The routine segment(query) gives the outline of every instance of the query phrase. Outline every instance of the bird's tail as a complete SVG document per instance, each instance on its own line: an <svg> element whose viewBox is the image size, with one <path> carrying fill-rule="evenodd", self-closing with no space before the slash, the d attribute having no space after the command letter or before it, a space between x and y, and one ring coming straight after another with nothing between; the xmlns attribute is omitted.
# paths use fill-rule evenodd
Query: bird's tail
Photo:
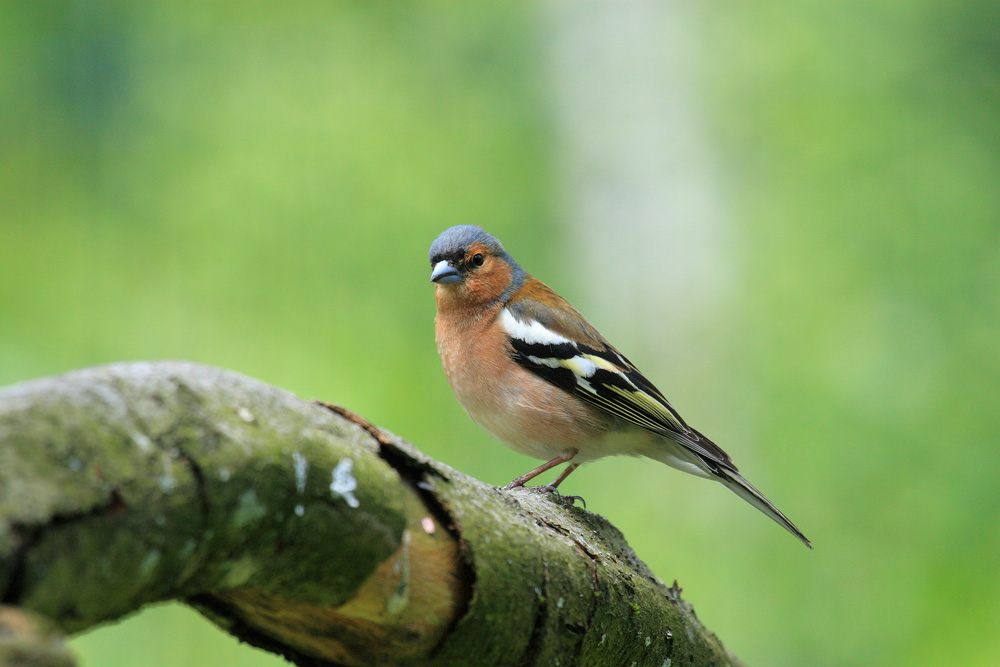
<svg viewBox="0 0 1000 667"><path fill-rule="evenodd" d="M720 467L714 476L736 494L768 516L795 536L811 549L811 543L803 534L786 516L749 482L736 472Z"/></svg>

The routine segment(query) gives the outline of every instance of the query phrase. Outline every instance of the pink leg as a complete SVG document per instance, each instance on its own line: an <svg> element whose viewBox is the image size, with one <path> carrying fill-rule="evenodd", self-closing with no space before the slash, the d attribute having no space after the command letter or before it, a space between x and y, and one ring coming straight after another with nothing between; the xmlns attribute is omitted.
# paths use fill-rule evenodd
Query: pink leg
<svg viewBox="0 0 1000 667"><path fill-rule="evenodd" d="M558 487L570 474L578 468L580 464L575 463L569 465L550 486L554 489Z"/></svg>
<svg viewBox="0 0 1000 667"><path fill-rule="evenodd" d="M577 450L568 450L546 463L527 473L513 480L504 488L509 490L523 485L540 474L556 466L571 460L578 453ZM579 464L571 465L559 478L556 482L557 485L561 481Z"/></svg>

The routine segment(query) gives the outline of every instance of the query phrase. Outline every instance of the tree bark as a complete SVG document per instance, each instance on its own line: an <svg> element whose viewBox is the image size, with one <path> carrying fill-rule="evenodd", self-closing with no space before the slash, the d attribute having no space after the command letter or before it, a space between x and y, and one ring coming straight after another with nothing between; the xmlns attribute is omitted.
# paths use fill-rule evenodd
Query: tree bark
<svg viewBox="0 0 1000 667"><path fill-rule="evenodd" d="M72 634L118 618L155 602L176 599L192 605L227 632L303 666L360 665L730 665L739 664L699 622L677 587L666 587L631 551L620 532L599 516L574 506L571 500L528 489L501 491L427 458L408 443L342 409L313 402L234 373L188 363L118 363L0 389L0 599L15 622L0 613L0 634L52 654L29 664L66 665L66 657L31 618ZM7 658L0 640L0 664L18 664Z"/></svg>

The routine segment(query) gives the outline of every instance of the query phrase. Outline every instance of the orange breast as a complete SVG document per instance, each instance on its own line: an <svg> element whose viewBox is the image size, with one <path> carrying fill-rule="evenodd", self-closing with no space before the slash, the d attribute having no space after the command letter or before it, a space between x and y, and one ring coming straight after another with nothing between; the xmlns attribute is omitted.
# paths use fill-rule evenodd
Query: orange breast
<svg viewBox="0 0 1000 667"><path fill-rule="evenodd" d="M473 318L466 312L454 310L438 314L436 321L436 337L446 376L457 398L470 417L504 444L521 453L541 459L551 459L568 449L578 449L583 459L597 458L603 454L598 448L612 421L607 416L520 366L509 357L506 333L495 321L501 307L495 306L485 317Z"/></svg>

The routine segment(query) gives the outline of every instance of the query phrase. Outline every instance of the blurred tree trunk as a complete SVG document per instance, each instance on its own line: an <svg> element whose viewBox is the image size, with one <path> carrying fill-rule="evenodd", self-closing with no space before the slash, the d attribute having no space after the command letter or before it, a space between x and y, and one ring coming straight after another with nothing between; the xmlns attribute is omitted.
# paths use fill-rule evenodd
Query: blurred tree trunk
<svg viewBox="0 0 1000 667"><path fill-rule="evenodd" d="M526 489L504 493L431 460L400 439L339 408L303 401L288 393L233 373L187 363L161 362L98 367L0 390L0 601L0 665L67 665L67 653L44 627L48 623L70 634L125 616L152 602L176 599L189 603L231 634L301 665L729 665L738 663L698 621L676 587L665 587L630 550L620 533L599 516L574 507L571 501Z"/></svg>
<svg viewBox="0 0 1000 667"><path fill-rule="evenodd" d="M576 303L586 312L600 312L608 322L627 321L630 326L614 339L633 356L662 361L664 348L686 351L670 362L676 367L646 372L675 378L688 369L694 378L702 378L714 362L710 345L719 334L718 315L731 310L735 262L727 256L733 236L725 200L727 190L717 161L706 111L711 108L704 98L702 4L688 0L622 0L612 3L547 2L546 44L551 101L557 145L555 166L564 228L568 230L559 244L561 254L577 259L563 269L589 302ZM614 262L614 270L594 271L593 266L605 266L611 257L629 260Z"/></svg>

